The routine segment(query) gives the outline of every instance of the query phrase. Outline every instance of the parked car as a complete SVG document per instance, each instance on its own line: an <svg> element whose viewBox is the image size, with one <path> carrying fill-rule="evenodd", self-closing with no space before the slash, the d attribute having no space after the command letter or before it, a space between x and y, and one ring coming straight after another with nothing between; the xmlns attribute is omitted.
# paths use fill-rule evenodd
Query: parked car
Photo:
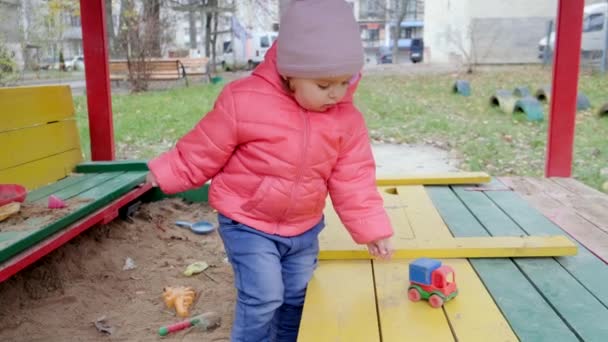
<svg viewBox="0 0 608 342"><path fill-rule="evenodd" d="M410 51L410 59L413 63L417 63L422 61L423 59L424 46L423 39L421 38L413 38L411 42Z"/></svg>
<svg viewBox="0 0 608 342"><path fill-rule="evenodd" d="M601 55L601 51L605 40L604 39L606 33L605 20L605 16L608 15L608 4L604 3L598 3L585 6L584 9L583 28L581 46L581 52L584 57L591 57L597 55ZM553 30L549 36L549 45L547 42L546 34L543 38L541 38L538 44L538 58L543 60L547 45L550 47L549 54L553 53L555 46L555 24Z"/></svg>
<svg viewBox="0 0 608 342"><path fill-rule="evenodd" d="M69 60L66 60L65 64L66 70L75 70L84 71L84 56L80 55L78 55Z"/></svg>
<svg viewBox="0 0 608 342"><path fill-rule="evenodd" d="M235 51L233 51L233 41L229 40L224 41L223 48L218 57L218 60L224 69L230 69L235 63L235 56L237 68L244 66L248 69L251 70L263 61L266 53L278 36L278 32L252 32L248 35L246 43L235 37L234 39Z"/></svg>

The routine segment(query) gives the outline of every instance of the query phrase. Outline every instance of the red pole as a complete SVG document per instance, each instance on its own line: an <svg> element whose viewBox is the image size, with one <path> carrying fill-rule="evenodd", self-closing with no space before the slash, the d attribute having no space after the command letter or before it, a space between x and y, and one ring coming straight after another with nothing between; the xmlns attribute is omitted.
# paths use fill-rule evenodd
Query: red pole
<svg viewBox="0 0 608 342"><path fill-rule="evenodd" d="M80 4L85 66L87 99L91 148L91 157L93 161L113 160L115 156L111 103L111 94L109 78L108 47L106 35L105 8L104 0L81 0Z"/></svg>
<svg viewBox="0 0 608 342"><path fill-rule="evenodd" d="M570 177L572 172L573 145L574 139L576 108L582 27L584 6L584 0L560 0L558 7L558 17L556 25L556 35L551 102L551 109L549 125L545 177Z"/></svg>

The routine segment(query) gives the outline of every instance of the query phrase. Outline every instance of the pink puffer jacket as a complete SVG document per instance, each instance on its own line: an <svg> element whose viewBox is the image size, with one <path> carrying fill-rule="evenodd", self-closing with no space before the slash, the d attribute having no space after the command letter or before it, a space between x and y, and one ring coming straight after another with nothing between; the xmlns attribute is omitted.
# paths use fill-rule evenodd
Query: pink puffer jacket
<svg viewBox="0 0 608 342"><path fill-rule="evenodd" d="M264 62L257 67L251 76L229 83L220 94L213 108L193 129L177 142L176 147L149 162L149 166L163 191L170 194L201 186L211 178L210 204L219 211L232 219L270 234L285 236L299 235L314 226L321 219L328 191L337 212L356 243L367 243L392 236L392 229L380 195L375 184L375 166L363 117L351 101L357 84L352 85L343 101L324 113L309 112L300 107L285 89L276 68L276 44L268 51Z"/></svg>

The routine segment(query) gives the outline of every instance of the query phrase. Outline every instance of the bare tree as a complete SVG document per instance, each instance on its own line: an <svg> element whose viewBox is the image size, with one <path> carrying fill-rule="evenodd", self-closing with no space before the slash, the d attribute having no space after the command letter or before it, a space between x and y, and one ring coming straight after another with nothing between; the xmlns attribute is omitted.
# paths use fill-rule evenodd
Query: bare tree
<svg viewBox="0 0 608 342"><path fill-rule="evenodd" d="M113 10L113 0L105 0L106 24L106 34L108 41L108 50L113 58L115 54L115 49L114 45L116 38L114 27Z"/></svg>
<svg viewBox="0 0 608 342"><path fill-rule="evenodd" d="M456 31L447 31L447 41L455 46L461 56L463 64L468 74L474 73L476 67L479 63L480 59L485 59L491 51L501 31L495 31L489 42L484 48L483 53L479 54L481 48L479 45L478 28L474 21L466 25L466 29L464 32Z"/></svg>
<svg viewBox="0 0 608 342"><path fill-rule="evenodd" d="M387 20L392 24L394 23L394 28L391 30L390 35L392 43L392 61L395 65L399 62L398 57L399 47L398 45L400 37L401 23L408 18L408 15L412 15L415 17L419 8L423 8L424 0L369 0L372 1L376 1L377 6L383 9Z"/></svg>
<svg viewBox="0 0 608 342"><path fill-rule="evenodd" d="M162 24L154 10L144 10L140 12L135 5L135 0L121 0L121 24L117 42L120 46L121 50L125 52L128 68L130 86L132 92L138 92L147 90L149 81L149 62L151 58L160 56L160 40Z"/></svg>
<svg viewBox="0 0 608 342"><path fill-rule="evenodd" d="M143 2L143 8L144 28L145 32L149 32L146 35L146 39L148 39L150 56L155 57L161 57L161 31L159 27L161 23L160 12L161 4L161 0L147 0Z"/></svg>
<svg viewBox="0 0 608 342"><path fill-rule="evenodd" d="M219 15L223 13L235 13L236 1L204 0L167 0L173 10L189 13L189 18L194 18L194 13L199 13L201 18L205 18L205 49L208 55L210 52L211 70L215 71L217 62L216 45L218 34L223 32L218 31L218 23ZM196 27L191 20L190 27L191 44L196 44Z"/></svg>

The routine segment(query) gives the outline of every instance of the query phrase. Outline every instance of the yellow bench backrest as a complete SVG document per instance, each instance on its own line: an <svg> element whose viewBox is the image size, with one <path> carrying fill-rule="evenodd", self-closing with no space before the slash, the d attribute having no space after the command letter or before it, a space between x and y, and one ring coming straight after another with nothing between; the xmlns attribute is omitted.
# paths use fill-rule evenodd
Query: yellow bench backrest
<svg viewBox="0 0 608 342"><path fill-rule="evenodd" d="M83 160L70 86L61 86L47 86L0 88L0 183L15 183L20 184L31 190L59 180L71 173L75 165Z"/></svg>

